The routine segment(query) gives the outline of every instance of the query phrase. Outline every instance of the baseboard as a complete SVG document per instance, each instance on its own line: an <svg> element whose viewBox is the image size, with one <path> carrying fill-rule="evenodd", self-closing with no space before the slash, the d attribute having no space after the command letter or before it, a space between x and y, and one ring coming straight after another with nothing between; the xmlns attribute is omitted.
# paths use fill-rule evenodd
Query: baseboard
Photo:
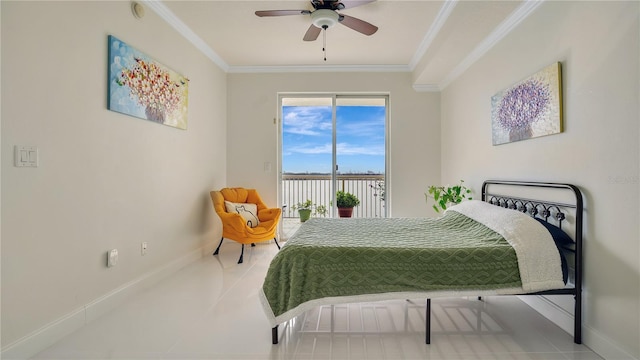
<svg viewBox="0 0 640 360"><path fill-rule="evenodd" d="M518 298L552 322L568 333L573 336L574 332L574 316L551 301L542 296L518 296Z"/></svg>
<svg viewBox="0 0 640 360"><path fill-rule="evenodd" d="M583 344L605 359L628 360L639 360L633 356L616 344L610 339L592 328L583 324L582 331ZM542 296L517 296L524 302L545 317L573 336L574 331L573 324L574 317L573 315Z"/></svg>
<svg viewBox="0 0 640 360"><path fill-rule="evenodd" d="M583 343L603 358L613 360L638 360L638 358L632 355L613 342L611 339L603 335L597 331L587 326L583 326Z"/></svg>
<svg viewBox="0 0 640 360"><path fill-rule="evenodd" d="M43 350L54 344L61 339L79 329L85 325L85 312L83 307L74 311L50 323L30 334L10 344L5 348L3 348L0 357L5 360L10 359L28 359Z"/></svg>
<svg viewBox="0 0 640 360"><path fill-rule="evenodd" d="M0 359L27 359L33 356L59 341L66 336L78 330L107 312L120 305L131 296L153 285L164 278L176 272L187 265L203 257L209 249L200 248L163 266L143 275L96 299L14 342L2 349Z"/></svg>

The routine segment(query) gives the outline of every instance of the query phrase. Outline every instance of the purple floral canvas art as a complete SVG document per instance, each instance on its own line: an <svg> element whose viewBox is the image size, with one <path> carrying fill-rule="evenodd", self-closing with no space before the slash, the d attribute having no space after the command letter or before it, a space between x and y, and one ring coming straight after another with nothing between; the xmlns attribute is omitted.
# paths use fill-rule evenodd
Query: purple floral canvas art
<svg viewBox="0 0 640 360"><path fill-rule="evenodd" d="M109 88L108 109L118 112L182 129L187 129L188 79L167 68L110 34L109 39Z"/></svg>
<svg viewBox="0 0 640 360"><path fill-rule="evenodd" d="M537 73L498 93L492 97L492 135L493 145L496 145L538 137L562 132L562 120L561 67L559 62L547 67Z"/></svg>

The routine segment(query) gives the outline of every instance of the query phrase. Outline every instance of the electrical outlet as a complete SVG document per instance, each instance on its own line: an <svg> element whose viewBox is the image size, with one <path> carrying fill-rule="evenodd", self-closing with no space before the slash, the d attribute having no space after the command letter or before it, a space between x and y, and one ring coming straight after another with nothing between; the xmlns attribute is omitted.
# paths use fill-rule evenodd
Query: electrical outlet
<svg viewBox="0 0 640 360"><path fill-rule="evenodd" d="M142 242L141 245L141 254L142 256L146 255L147 251L147 249L148 243L146 242Z"/></svg>
<svg viewBox="0 0 640 360"><path fill-rule="evenodd" d="M107 252L107 267L112 267L118 264L118 251L117 249L113 249Z"/></svg>

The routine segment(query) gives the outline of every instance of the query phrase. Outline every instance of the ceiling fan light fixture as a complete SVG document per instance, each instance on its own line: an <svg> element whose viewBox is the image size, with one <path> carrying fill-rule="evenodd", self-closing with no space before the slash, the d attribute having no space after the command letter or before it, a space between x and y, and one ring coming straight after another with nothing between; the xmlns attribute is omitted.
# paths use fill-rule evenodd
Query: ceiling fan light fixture
<svg viewBox="0 0 640 360"><path fill-rule="evenodd" d="M316 27L324 29L329 28L335 25L339 22L339 14L333 10L323 9L319 9L311 13L312 22Z"/></svg>

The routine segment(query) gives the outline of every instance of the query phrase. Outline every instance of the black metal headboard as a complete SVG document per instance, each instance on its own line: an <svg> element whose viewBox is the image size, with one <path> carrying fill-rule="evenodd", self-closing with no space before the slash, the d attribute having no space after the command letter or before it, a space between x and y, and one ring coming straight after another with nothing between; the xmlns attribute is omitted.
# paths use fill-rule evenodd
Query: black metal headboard
<svg viewBox="0 0 640 360"><path fill-rule="evenodd" d="M561 209L570 208L574 208L576 213L575 230L575 236L574 241L581 244L582 240L583 201L581 192L577 186L570 184L558 183L528 182L493 180L488 180L483 183L482 190L482 200L502 207L517 210L535 217L536 216L543 218L548 221L550 216L558 222L560 228L562 225L562 221L566 219L566 212ZM491 184L496 185L516 186L542 188L565 189L572 192L574 196L574 203L566 203L535 199L491 193L488 191Z"/></svg>
<svg viewBox="0 0 640 360"><path fill-rule="evenodd" d="M535 217L540 217L547 221L551 218L556 219L559 228L567 217L565 209L575 209L575 226L573 238L575 242L574 287L537 293L539 295L562 294L570 294L575 296L574 325L574 339L575 343L581 343L582 295L582 282L583 260L582 254L583 238L583 217L584 209L582 193L578 187L572 184L560 183L530 182L493 180L486 180L482 186L482 200L489 203L523 212ZM499 194L490 192L491 185L508 186L513 186L516 191L518 187L556 189L573 194L571 203L542 200Z"/></svg>

